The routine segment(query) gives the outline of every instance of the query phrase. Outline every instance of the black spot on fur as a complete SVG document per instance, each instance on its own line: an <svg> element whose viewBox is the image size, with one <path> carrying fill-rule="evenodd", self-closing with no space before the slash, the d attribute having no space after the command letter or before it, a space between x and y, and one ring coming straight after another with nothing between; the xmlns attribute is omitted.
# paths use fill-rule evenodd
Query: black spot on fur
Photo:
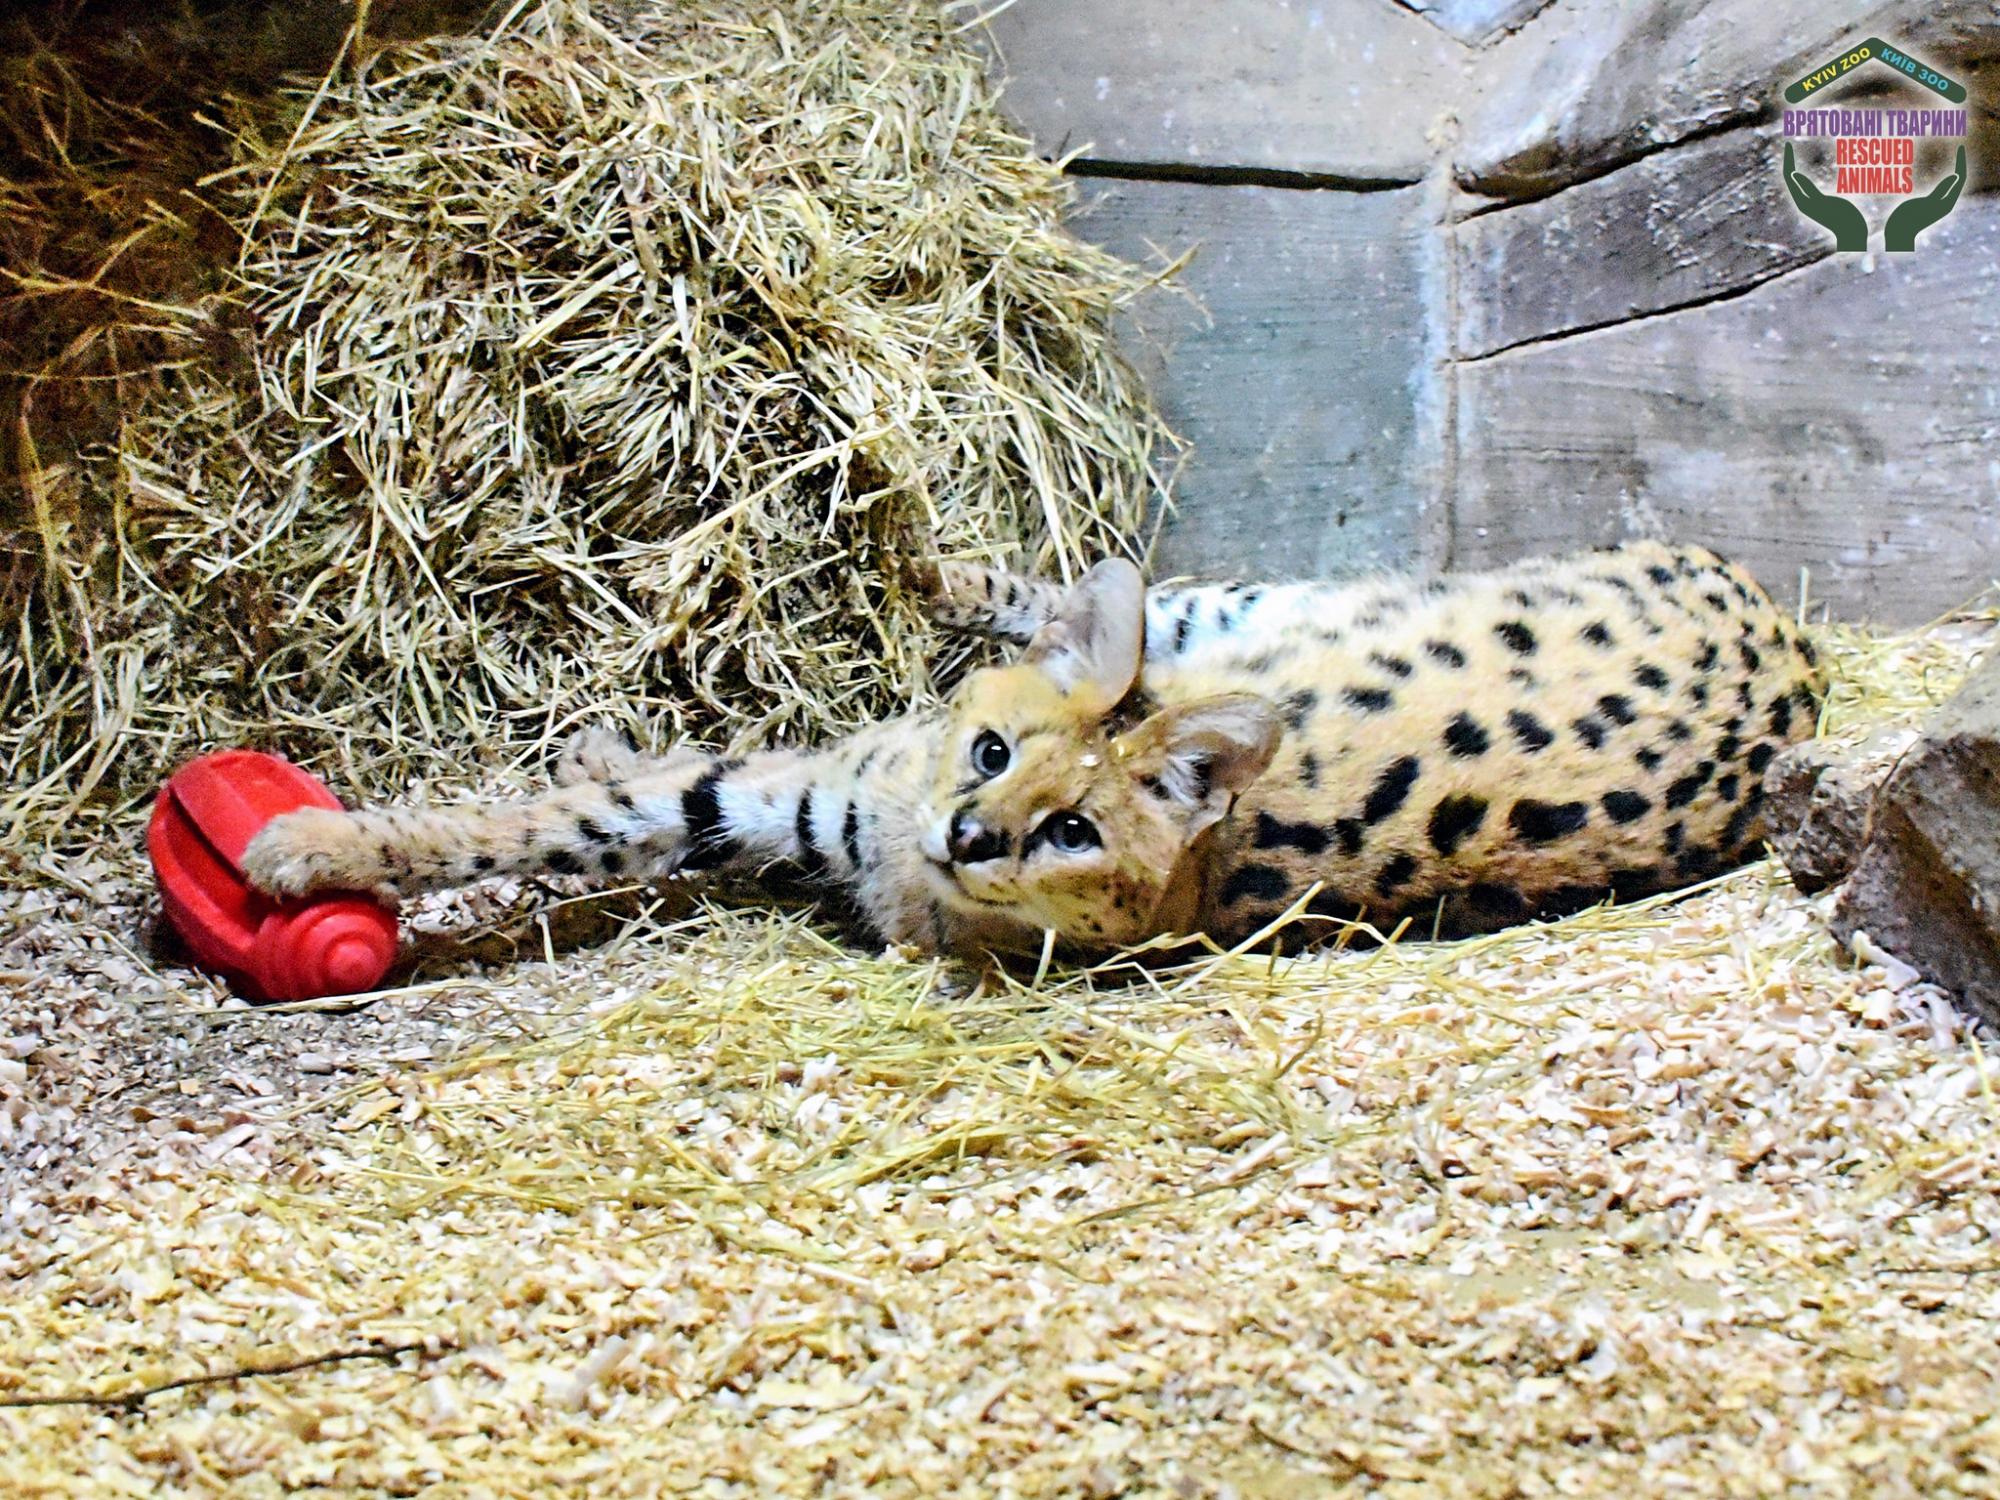
<svg viewBox="0 0 2000 1500"><path fill-rule="evenodd" d="M1355 919L1361 904L1344 892L1331 889L1323 889L1310 899L1305 909L1308 914L1343 921Z"/></svg>
<svg viewBox="0 0 2000 1500"><path fill-rule="evenodd" d="M1683 720L1675 719L1668 724L1666 732L1669 738L1678 742L1686 742L1692 738L1692 731L1689 725Z"/></svg>
<svg viewBox="0 0 2000 1500"><path fill-rule="evenodd" d="M1606 813L1617 823L1624 824L1635 821L1651 810L1652 802L1640 793L1627 790L1617 790L1606 794L1601 800Z"/></svg>
<svg viewBox="0 0 2000 1500"><path fill-rule="evenodd" d="M846 806L843 818L841 834L842 846L851 866L858 871L863 863L859 839L860 828L858 806L850 800Z"/></svg>
<svg viewBox="0 0 2000 1500"><path fill-rule="evenodd" d="M579 837L585 841L594 844L601 844L609 841L609 836L602 826L589 817L581 817L577 820L576 829Z"/></svg>
<svg viewBox="0 0 2000 1500"><path fill-rule="evenodd" d="M1553 803L1524 798L1514 804L1508 815L1509 824L1522 839L1532 844L1547 844L1579 831L1588 821L1588 806L1581 802Z"/></svg>
<svg viewBox="0 0 2000 1500"><path fill-rule="evenodd" d="M1301 782L1307 789L1317 789L1320 778L1320 764L1316 755L1310 751L1306 751L1300 756L1299 773Z"/></svg>
<svg viewBox="0 0 2000 1500"><path fill-rule="evenodd" d="M1407 678L1412 675L1414 668L1408 660L1378 652L1370 652L1369 661L1376 666L1398 678Z"/></svg>
<svg viewBox="0 0 2000 1500"><path fill-rule="evenodd" d="M1533 596L1521 588L1515 588L1508 591L1505 596L1508 601L1516 604L1525 609L1533 609L1535 601Z"/></svg>
<svg viewBox="0 0 2000 1500"><path fill-rule="evenodd" d="M1659 869L1646 867L1625 867L1614 871L1608 884L1615 899L1622 902L1630 901L1657 893L1662 888L1663 876Z"/></svg>
<svg viewBox="0 0 2000 1500"><path fill-rule="evenodd" d="M1537 642L1532 632L1524 622L1516 621L1500 622L1493 627L1495 635L1512 651L1520 655L1529 655L1535 653Z"/></svg>
<svg viewBox="0 0 2000 1500"><path fill-rule="evenodd" d="M800 797L794 820L794 836L799 850L798 861L803 871L810 876L821 874L825 868L825 860L815 841L812 828L813 796L811 789L807 789Z"/></svg>
<svg viewBox="0 0 2000 1500"><path fill-rule="evenodd" d="M1172 645L1172 650L1177 653L1185 650L1192 627L1193 605L1191 601L1175 624Z"/></svg>
<svg viewBox="0 0 2000 1500"><path fill-rule="evenodd" d="M1259 848L1294 848L1307 855L1316 855L1325 851L1331 839L1328 829L1311 823L1288 823L1261 811L1257 815L1254 843Z"/></svg>
<svg viewBox="0 0 2000 1500"><path fill-rule="evenodd" d="M1735 801L1740 787L1740 777L1732 772L1719 778L1716 783L1716 790L1718 797L1725 801Z"/></svg>
<svg viewBox="0 0 2000 1500"><path fill-rule="evenodd" d="M1463 651L1451 643L1440 640L1430 640L1425 643L1425 649L1428 655L1443 665L1453 669L1463 669L1467 663L1467 659Z"/></svg>
<svg viewBox="0 0 2000 1500"><path fill-rule="evenodd" d="M1290 881L1279 869L1268 865L1251 863L1238 866L1225 883L1220 894L1221 904L1228 905L1247 898L1270 901L1282 900L1290 890Z"/></svg>
<svg viewBox="0 0 2000 1500"><path fill-rule="evenodd" d="M1398 852L1380 870L1373 885L1378 895L1388 896L1410 879L1416 871L1418 863L1416 859L1406 852Z"/></svg>
<svg viewBox="0 0 2000 1500"><path fill-rule="evenodd" d="M1689 773L1671 783L1668 787L1665 795L1666 806L1671 809L1683 807L1689 804L1712 777L1715 769L1714 762L1703 760Z"/></svg>
<svg viewBox="0 0 2000 1500"><path fill-rule="evenodd" d="M1763 800L1762 788L1755 788L1733 814L1726 825L1720 840L1720 848L1727 853L1734 854L1745 841L1760 813Z"/></svg>
<svg viewBox="0 0 2000 1500"><path fill-rule="evenodd" d="M1657 585L1664 587L1671 586L1674 576L1669 569L1662 565L1655 564L1649 566L1646 570L1647 576Z"/></svg>
<svg viewBox="0 0 2000 1500"><path fill-rule="evenodd" d="M1444 742L1453 755L1462 758L1479 756L1485 753L1491 745L1486 731L1466 713L1460 713L1448 725L1443 736Z"/></svg>
<svg viewBox="0 0 2000 1500"><path fill-rule="evenodd" d="M1705 672L1712 671L1719 660L1719 649L1713 641L1704 641L1702 650L1695 660L1694 664L1698 670Z"/></svg>
<svg viewBox="0 0 2000 1500"><path fill-rule="evenodd" d="M1497 921L1512 923L1526 920L1531 913L1530 907L1518 891L1499 883L1479 882L1468 887L1465 894L1469 903L1484 916Z"/></svg>
<svg viewBox="0 0 2000 1500"><path fill-rule="evenodd" d="M1688 879L1699 879L1718 872L1722 867L1722 861L1715 849L1705 844L1691 844L1684 849L1676 856L1675 863L1678 874Z"/></svg>
<svg viewBox="0 0 2000 1500"><path fill-rule="evenodd" d="M1742 641L1737 644L1745 669L1751 672L1756 672L1761 666L1761 656L1753 646L1746 641Z"/></svg>
<svg viewBox="0 0 2000 1500"><path fill-rule="evenodd" d="M603 850L599 857L600 868L606 875L616 875L622 873L624 866L624 856L618 849L611 848Z"/></svg>
<svg viewBox="0 0 2000 1500"><path fill-rule="evenodd" d="M1371 712L1387 710L1394 702L1391 693L1385 689L1351 686L1343 690L1343 697L1353 707Z"/></svg>
<svg viewBox="0 0 2000 1500"><path fill-rule="evenodd" d="M1746 762L1751 772L1757 774L1762 774L1776 754L1775 747L1768 743L1760 743L1752 747L1747 757Z"/></svg>
<svg viewBox="0 0 2000 1500"><path fill-rule="evenodd" d="M1727 762L1735 759L1741 747L1741 740L1735 733L1727 733L1716 744L1715 756L1718 761Z"/></svg>
<svg viewBox="0 0 2000 1500"><path fill-rule="evenodd" d="M716 762L682 795L681 808L688 846L682 867L697 870L711 868L726 861L734 852L734 843L723 830L719 799L720 782L741 765L739 761Z"/></svg>
<svg viewBox="0 0 2000 1500"><path fill-rule="evenodd" d="M1669 680L1666 673L1659 667L1649 663L1641 666L1634 672L1635 681L1641 686L1654 691L1666 691L1669 686Z"/></svg>
<svg viewBox="0 0 2000 1500"><path fill-rule="evenodd" d="M1705 683L1697 681L1689 687L1689 698L1698 705L1705 706L1709 700L1709 689Z"/></svg>
<svg viewBox="0 0 2000 1500"><path fill-rule="evenodd" d="M622 811L631 812L636 811L636 802L621 783L608 783L606 789L609 800Z"/></svg>
<svg viewBox="0 0 2000 1500"><path fill-rule="evenodd" d="M1517 709L1508 711L1506 722L1523 749L1531 753L1540 751L1553 743L1554 735L1545 725L1532 714Z"/></svg>
<svg viewBox="0 0 2000 1500"><path fill-rule="evenodd" d="M1364 843L1363 826L1358 819L1345 818L1336 820L1333 826L1335 834L1340 843L1343 854L1351 857L1359 853Z"/></svg>
<svg viewBox="0 0 2000 1500"><path fill-rule="evenodd" d="M1593 715L1584 715L1572 721L1572 729L1583 742L1592 749L1601 749L1608 733L1608 727L1604 722Z"/></svg>
<svg viewBox="0 0 2000 1500"><path fill-rule="evenodd" d="M1537 685L1537 680L1533 673L1526 668L1518 666L1510 669L1507 674L1508 680L1531 689Z"/></svg>
<svg viewBox="0 0 2000 1500"><path fill-rule="evenodd" d="M1661 752L1655 747L1643 747L1635 753L1635 760L1647 771L1657 770L1662 763L1664 758Z"/></svg>
<svg viewBox="0 0 2000 1500"><path fill-rule="evenodd" d="M1312 689L1303 689L1290 694L1280 702L1279 706L1282 717L1289 728L1296 732L1302 729L1306 721L1318 706L1318 694Z"/></svg>
<svg viewBox="0 0 2000 1500"><path fill-rule="evenodd" d="M1703 594L1703 599L1716 613L1728 613L1728 604L1726 598L1718 591L1710 591Z"/></svg>
<svg viewBox="0 0 2000 1500"><path fill-rule="evenodd" d="M496 869L498 863L492 855L482 854L475 857L472 862L472 868L480 874L490 873Z"/></svg>
<svg viewBox="0 0 2000 1500"><path fill-rule="evenodd" d="M1792 706L1789 698L1779 698L1770 705L1768 721L1771 735L1782 739L1789 734L1792 716Z"/></svg>
<svg viewBox="0 0 2000 1500"><path fill-rule="evenodd" d="M1597 710L1613 723L1622 726L1631 724L1636 716L1629 699L1620 694L1607 694L1598 698Z"/></svg>
<svg viewBox="0 0 2000 1500"><path fill-rule="evenodd" d="M551 871L561 874L579 874L583 867L576 855L569 850L561 848L549 850L543 861Z"/></svg>
<svg viewBox="0 0 2000 1500"><path fill-rule="evenodd" d="M1816 665L1818 658L1818 652L1811 642L1801 636L1795 643L1795 648L1809 667Z"/></svg>
<svg viewBox="0 0 2000 1500"><path fill-rule="evenodd" d="M1432 812L1427 829L1429 839L1441 856L1450 857L1464 840L1474 834L1482 825L1489 804L1479 797L1467 795L1452 795L1440 800Z"/></svg>
<svg viewBox="0 0 2000 1500"><path fill-rule="evenodd" d="M1140 778L1140 785L1152 796L1160 800L1171 800L1171 795L1164 783L1159 777L1152 775L1147 775Z"/></svg>
<svg viewBox="0 0 2000 1500"><path fill-rule="evenodd" d="M1685 838L1685 825L1680 822L1674 822L1664 830L1664 851L1671 856L1682 848Z"/></svg>
<svg viewBox="0 0 2000 1500"><path fill-rule="evenodd" d="M1592 645L1602 648L1608 648L1615 644L1614 639L1606 623L1602 621L1595 621L1585 627L1580 633L1583 640Z"/></svg>
<svg viewBox="0 0 2000 1500"><path fill-rule="evenodd" d="M1415 756L1403 756L1386 766L1379 775L1364 804L1362 816L1365 823L1373 824L1388 818L1402 806L1419 774L1420 762Z"/></svg>

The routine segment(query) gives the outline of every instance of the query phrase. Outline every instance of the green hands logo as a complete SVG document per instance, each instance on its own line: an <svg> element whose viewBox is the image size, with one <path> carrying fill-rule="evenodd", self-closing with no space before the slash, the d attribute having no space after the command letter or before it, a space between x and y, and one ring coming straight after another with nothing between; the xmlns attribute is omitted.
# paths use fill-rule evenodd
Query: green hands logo
<svg viewBox="0 0 2000 1500"><path fill-rule="evenodd" d="M1837 252L1867 250L1870 228L1853 196L1896 196L1904 199L1889 214L1883 228L1883 247L1892 252L1911 252L1920 234L1946 217L1956 205L1967 181L1967 111L1963 108L1810 108L1784 110L1783 180L1799 213L1833 234ZM1944 100L1962 106L1968 98L1966 88L1877 37L1871 37L1788 86L1783 95L1789 105L1812 99L1865 64L1880 63ZM1913 174L1918 140L1954 136L1960 139L1953 169L1918 197ZM1828 193L1798 166L1793 140L1799 136L1833 139L1836 188Z"/></svg>
<svg viewBox="0 0 2000 1500"><path fill-rule="evenodd" d="M1859 207L1844 197L1825 193L1796 168L1794 145L1788 141L1784 148L1784 180L1794 203L1803 215L1831 231L1835 237L1836 249L1840 251L1858 251L1867 249L1868 225Z"/></svg>
<svg viewBox="0 0 2000 1500"><path fill-rule="evenodd" d="M1858 206L1842 196L1825 193L1796 167L1794 148L1788 141L1784 149L1784 178L1793 202L1804 216L1834 233L1837 251L1858 251L1867 249L1868 226ZM1899 204L1891 213L1884 227L1884 249L1894 252L1913 250L1918 233L1945 218L1955 206L1966 181L1967 157L1964 145L1959 145L1954 171L1938 182L1926 195Z"/></svg>
<svg viewBox="0 0 2000 1500"><path fill-rule="evenodd" d="M1900 204L1891 213L1884 227L1884 248L1891 252L1913 250L1916 237L1921 231L1937 223L1952 211L1966 182L1967 172L1967 148L1962 144L1957 148L1955 169L1923 196Z"/></svg>

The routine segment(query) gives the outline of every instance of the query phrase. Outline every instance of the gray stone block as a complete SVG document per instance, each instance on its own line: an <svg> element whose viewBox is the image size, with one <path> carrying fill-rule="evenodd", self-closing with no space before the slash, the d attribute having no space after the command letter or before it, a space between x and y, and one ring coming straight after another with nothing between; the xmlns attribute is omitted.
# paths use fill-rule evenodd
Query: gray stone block
<svg viewBox="0 0 2000 1500"><path fill-rule="evenodd" d="M1855 743L1815 739L1792 747L1774 759L1764 778L1766 836L1787 868L1796 887L1810 895L1845 879L1857 863L1867 838L1870 813L1878 790L1919 735L1915 729L1894 729Z"/></svg>
<svg viewBox="0 0 2000 1500"><path fill-rule="evenodd" d="M1406 7L1423 15L1454 36L1468 43L1482 42L1503 30L1517 28L1550 4L1552 0L1400 0Z"/></svg>
<svg viewBox="0 0 2000 1500"><path fill-rule="evenodd" d="M1018 0L990 21L988 41L998 51L1006 108L1050 154L1086 148L1090 158L1178 167L1257 168L1370 180L1414 181L1433 159L1429 128L1465 91L1466 51L1436 27L1382 0L1314 0L1309 5L1217 4L1210 0Z"/></svg>
<svg viewBox="0 0 2000 1500"><path fill-rule="evenodd" d="M1988 1023L2000 1025L2000 653L1994 653L1927 725L1923 737L1903 756L1875 799L1866 847L1836 900L1832 927L1839 938L1850 942L1857 931L1953 993Z"/></svg>
<svg viewBox="0 0 2000 1500"><path fill-rule="evenodd" d="M1419 453L1420 410L1431 380L1425 325L1426 237L1433 232L1423 189L1353 193L1150 182L1089 182L1076 229L1122 254L1140 258L1198 247L1182 281L1200 303L1162 292L1140 311L1126 340L1173 425L1195 448L1176 488L1178 504L1154 558L1163 570L1268 578L1335 576L1419 561L1435 475Z"/></svg>
<svg viewBox="0 0 2000 1500"><path fill-rule="evenodd" d="M1708 543L1748 566L1780 597L1794 597L1800 565L1812 568L1812 592L1841 618L1919 624L1985 589L2000 565L2000 410L1992 374L2000 337L2000 201L1968 197L1908 255L1829 257L1728 300L1508 351L1456 367L1457 501L1449 549L1455 567L1482 567L1525 555L1654 535Z"/></svg>
<svg viewBox="0 0 2000 1500"><path fill-rule="evenodd" d="M1828 233L1794 211L1780 173L1782 143L1773 127L1738 130L1650 157L1557 195L1467 219L1453 230L1458 270L1458 353L1476 356L1565 332L1592 328L1695 303L1748 287L1832 253Z"/></svg>
<svg viewBox="0 0 2000 1500"><path fill-rule="evenodd" d="M1755 4L1691 0L1561 0L1479 56L1479 102L1465 113L1455 170L1466 188L1497 197L1528 197L1553 192L1679 141L1775 114L1783 88L1848 44L1878 33L1939 66L1965 70L2000 55L2000 18L1990 0L1891 0L1842 7L1815 0L1762 0ZM1974 187L1987 181L1975 170Z"/></svg>

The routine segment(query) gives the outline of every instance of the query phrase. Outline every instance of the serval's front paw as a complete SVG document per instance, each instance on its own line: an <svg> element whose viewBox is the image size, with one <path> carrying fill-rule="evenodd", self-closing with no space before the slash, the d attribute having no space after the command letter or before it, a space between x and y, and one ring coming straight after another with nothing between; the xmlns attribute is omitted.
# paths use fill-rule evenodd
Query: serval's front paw
<svg viewBox="0 0 2000 1500"><path fill-rule="evenodd" d="M704 759L700 752L676 748L663 757L651 757L638 750L623 732L604 726L587 726L570 735L554 771L554 782L558 787L629 780L639 775L673 768L676 764Z"/></svg>
<svg viewBox="0 0 2000 1500"><path fill-rule="evenodd" d="M990 619L993 570L979 565L945 560L926 561L923 577L931 619L943 628L955 630L978 630L984 628Z"/></svg>
<svg viewBox="0 0 2000 1500"><path fill-rule="evenodd" d="M244 874L252 886L274 896L297 897L328 890L366 891L393 901L396 893L383 862L379 841L365 834L359 821L348 813L320 808L304 808L279 816L266 825L247 845L242 860Z"/></svg>

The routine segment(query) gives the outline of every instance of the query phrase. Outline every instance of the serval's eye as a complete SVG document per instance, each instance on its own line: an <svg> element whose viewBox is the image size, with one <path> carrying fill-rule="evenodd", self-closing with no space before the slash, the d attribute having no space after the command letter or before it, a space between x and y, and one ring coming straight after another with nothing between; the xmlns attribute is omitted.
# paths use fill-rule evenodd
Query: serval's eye
<svg viewBox="0 0 2000 1500"><path fill-rule="evenodd" d="M1054 813L1042 826L1048 844L1058 852L1068 854L1082 853L1101 845L1101 838L1094 824L1082 815L1073 811Z"/></svg>
<svg viewBox="0 0 2000 1500"><path fill-rule="evenodd" d="M971 761L974 769L988 779L998 775L1006 769L1010 762L1010 750L1005 740L997 733L991 730L984 730L974 740L971 749Z"/></svg>

